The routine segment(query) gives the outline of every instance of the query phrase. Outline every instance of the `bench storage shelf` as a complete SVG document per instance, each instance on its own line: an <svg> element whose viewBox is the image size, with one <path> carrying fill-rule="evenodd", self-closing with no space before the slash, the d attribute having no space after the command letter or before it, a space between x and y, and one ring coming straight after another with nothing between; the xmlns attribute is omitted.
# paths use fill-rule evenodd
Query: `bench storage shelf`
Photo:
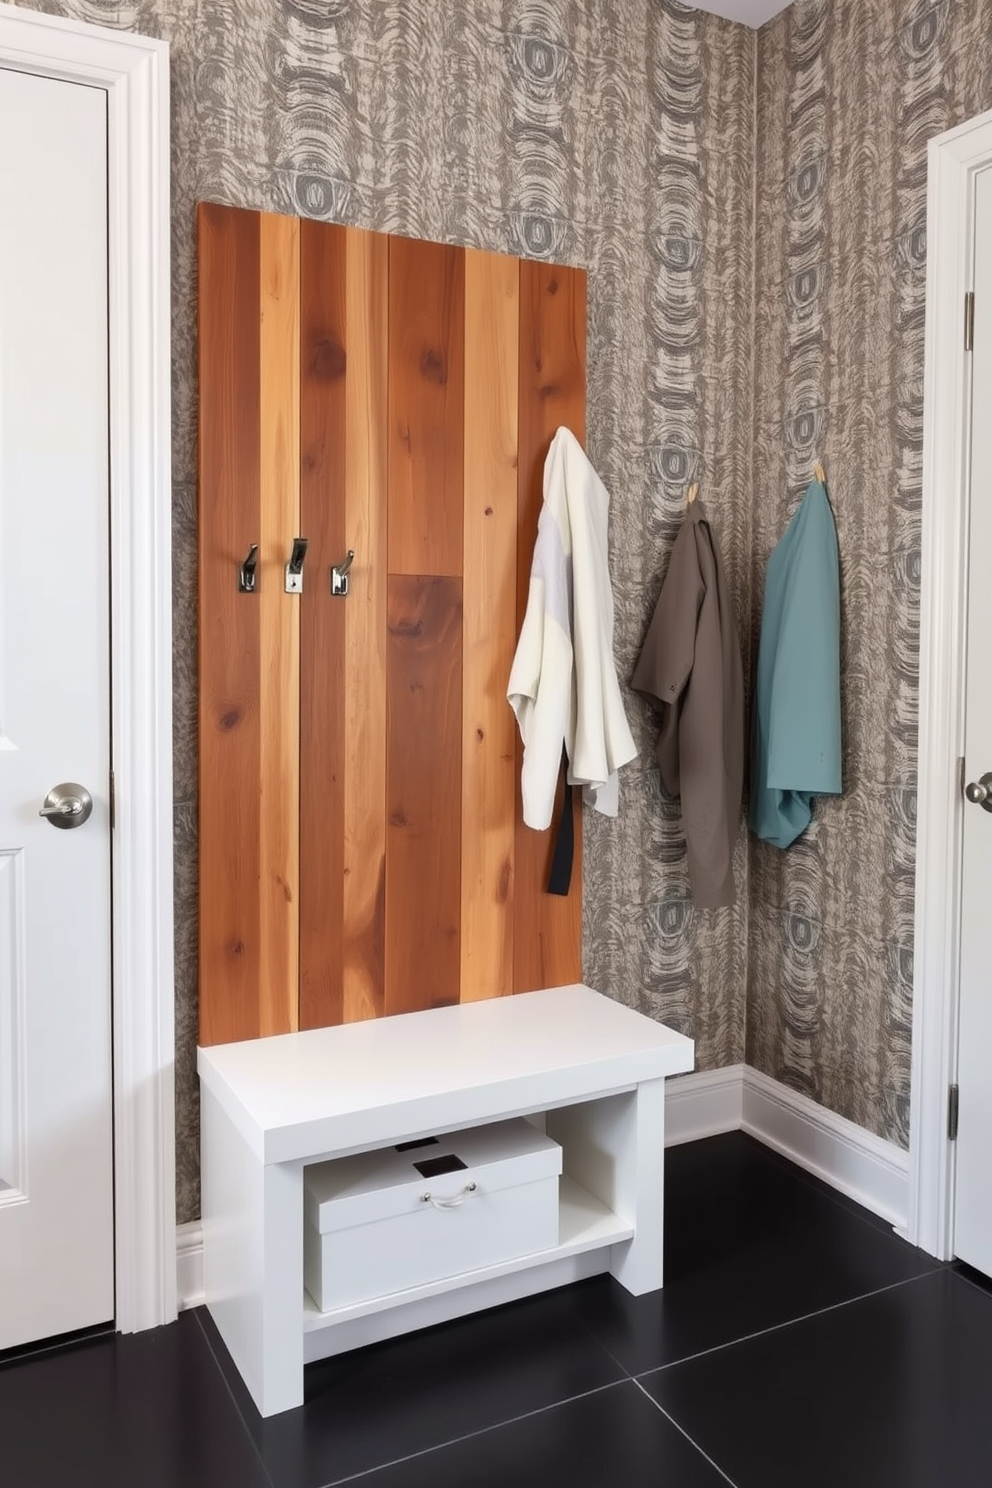
<svg viewBox="0 0 992 1488"><path fill-rule="evenodd" d="M693 1068L692 1041L584 986L572 986L200 1050L204 1265L207 1306L263 1417L302 1404L304 1363L608 1270L635 1295L662 1284L664 1078ZM391 1290L321 1312L303 1285L306 1168L338 1158L525 1116L561 1147L557 1244Z"/></svg>

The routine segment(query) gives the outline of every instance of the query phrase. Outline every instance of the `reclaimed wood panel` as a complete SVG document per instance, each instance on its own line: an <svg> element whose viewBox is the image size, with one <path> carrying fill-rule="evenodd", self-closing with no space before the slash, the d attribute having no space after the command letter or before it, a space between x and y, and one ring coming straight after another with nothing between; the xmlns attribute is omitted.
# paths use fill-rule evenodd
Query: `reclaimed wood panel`
<svg viewBox="0 0 992 1488"><path fill-rule="evenodd" d="M391 574L460 575L462 562L464 397L464 249L396 237L389 242L389 510L388 570Z"/></svg>
<svg viewBox="0 0 992 1488"><path fill-rule="evenodd" d="M206 1044L571 982L581 977L581 835L568 899L546 895L551 838L522 827L519 789L521 752L505 689L526 600L547 447L561 422L585 439L585 277L581 271L214 206L200 208L201 548L201 1040ZM309 538L302 597L285 595L282 570L294 535ZM237 567L253 541L261 545L256 595L237 594ZM331 597L328 573L353 550L348 599Z"/></svg>
<svg viewBox="0 0 992 1488"><path fill-rule="evenodd" d="M300 293L299 276L300 220L291 217L264 214L260 220L260 391L261 561L268 581L259 587L261 701L259 857L260 947L259 1030L264 1035L295 1030L299 1025L299 958L300 778L299 773L300 597L285 594L284 569L294 536L302 535L300 523Z"/></svg>
<svg viewBox="0 0 992 1488"><path fill-rule="evenodd" d="M519 331L519 265L517 259L469 249L465 259L464 561L461 855L461 1001L471 1001L513 992L515 721L506 699L506 687L516 643L517 455Z"/></svg>
<svg viewBox="0 0 992 1488"><path fill-rule="evenodd" d="M302 229L302 502L313 570L305 590L301 693L301 1027L313 1027L380 1015L384 1006L385 782L386 729L386 463L388 239L362 231L307 221ZM342 562L349 548L355 552L347 598L330 596L330 568Z"/></svg>
<svg viewBox="0 0 992 1488"><path fill-rule="evenodd" d="M348 601L330 601L329 570L348 547L346 511L347 257L346 228L306 220L301 228L301 518L309 544L302 608L300 697L301 859L299 1016L302 1029L343 1022L342 970L344 955L342 888L344 873L344 817L347 786L345 764L345 650Z"/></svg>
<svg viewBox="0 0 992 1488"><path fill-rule="evenodd" d="M260 422L259 225L257 214L201 204L198 215L199 249L200 514L199 617L200 650L199 775L199 990L200 1042L205 1045L258 1035L260 1031L259 987L261 960L259 925L261 729L259 658L261 644L259 596L237 593L237 570L251 543L261 541L259 426ZM264 567L257 578L260 588L273 580Z"/></svg>
<svg viewBox="0 0 992 1488"><path fill-rule="evenodd" d="M387 597L387 838L385 914L386 978L385 1012L397 1013L460 1001L462 613L462 580L445 576L389 575Z"/></svg>
<svg viewBox="0 0 992 1488"><path fill-rule="evenodd" d="M543 465L552 436L560 425L568 426L582 443L585 439L585 363L586 275L582 270L523 260L520 266L520 313L517 616L518 630L526 608L533 549L543 495ZM581 981L582 899L582 848L581 813L576 792L575 854L570 891L566 898L545 893L562 793L560 782L552 829L540 834L523 825L520 792L521 743L516 741L515 871L514 992Z"/></svg>
<svg viewBox="0 0 992 1488"><path fill-rule="evenodd" d="M343 1014L345 1022L380 1015L385 1011L386 761L387 736L386 681L387 593L388 327L389 241L384 235L348 230L348 342L349 354L345 426L347 547L355 550L346 614L345 674L346 686L345 770L348 787L344 803Z"/></svg>

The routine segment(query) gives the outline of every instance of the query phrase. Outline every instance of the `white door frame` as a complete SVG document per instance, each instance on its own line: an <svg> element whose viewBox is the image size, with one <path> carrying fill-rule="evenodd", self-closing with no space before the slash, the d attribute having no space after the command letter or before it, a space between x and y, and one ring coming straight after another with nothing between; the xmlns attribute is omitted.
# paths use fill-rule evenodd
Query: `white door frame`
<svg viewBox="0 0 992 1488"><path fill-rule="evenodd" d="M963 810L959 762L964 751L971 365L964 348L964 302L973 285L974 173L992 163L992 112L988 112L930 141L928 163L926 325L920 644L919 751L911 1106L909 1239L943 1260L953 1255L953 1147L947 1138L948 1091L956 1076Z"/></svg>
<svg viewBox="0 0 992 1488"><path fill-rule="evenodd" d="M113 1028L116 1326L127 1333L171 1321L176 1314L172 769L169 181L169 63L166 43L126 32L117 32L0 4L0 65L106 89L108 102L108 198L112 640L111 649L113 756L116 786L116 825L113 842Z"/></svg>

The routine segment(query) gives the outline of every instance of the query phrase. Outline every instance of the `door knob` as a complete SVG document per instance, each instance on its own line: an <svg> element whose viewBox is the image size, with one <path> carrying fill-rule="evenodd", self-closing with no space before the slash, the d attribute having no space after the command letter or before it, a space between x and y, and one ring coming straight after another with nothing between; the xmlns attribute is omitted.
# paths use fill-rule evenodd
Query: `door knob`
<svg viewBox="0 0 992 1488"><path fill-rule="evenodd" d="M980 805L987 811L992 812L992 772L987 772L980 777L978 782L968 783L965 787L965 796L970 803Z"/></svg>
<svg viewBox="0 0 992 1488"><path fill-rule="evenodd" d="M47 818L52 826L65 830L75 828L86 822L92 813L93 805L92 795L82 786L72 782L64 782L51 788L44 800L39 816Z"/></svg>

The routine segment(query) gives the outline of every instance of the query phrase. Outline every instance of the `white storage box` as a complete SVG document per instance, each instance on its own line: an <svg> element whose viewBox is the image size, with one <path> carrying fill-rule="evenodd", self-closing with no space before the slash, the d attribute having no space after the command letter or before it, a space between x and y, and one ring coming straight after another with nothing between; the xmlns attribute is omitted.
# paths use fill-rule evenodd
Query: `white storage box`
<svg viewBox="0 0 992 1488"><path fill-rule="evenodd" d="M558 1242L558 1179L562 1169L561 1147L521 1117L310 1166L304 1172L304 1273L306 1287L322 1313L557 1246Z"/></svg>

